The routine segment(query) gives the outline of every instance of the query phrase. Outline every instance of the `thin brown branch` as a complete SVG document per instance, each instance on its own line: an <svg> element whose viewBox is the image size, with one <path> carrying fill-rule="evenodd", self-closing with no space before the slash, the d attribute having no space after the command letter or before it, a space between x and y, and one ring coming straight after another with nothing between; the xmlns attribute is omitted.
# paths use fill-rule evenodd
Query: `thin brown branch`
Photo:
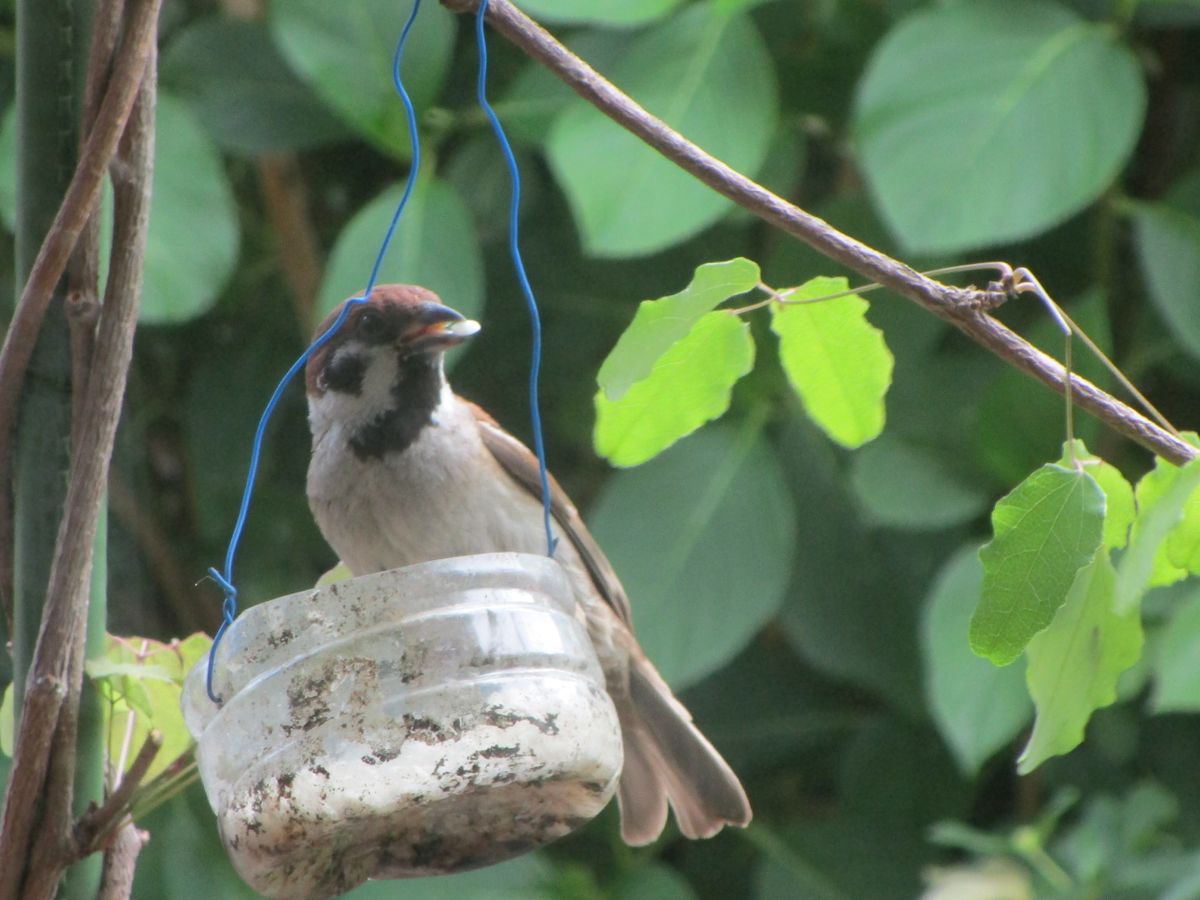
<svg viewBox="0 0 1200 900"><path fill-rule="evenodd" d="M127 900L131 896L138 857L149 838L148 834L138 829L131 821L121 828L116 835L111 846L106 851L101 885L96 900Z"/></svg>
<svg viewBox="0 0 1200 900"><path fill-rule="evenodd" d="M158 0L134 0L122 44L105 96L67 192L36 259L15 310L0 353L0 596L12 597L12 512L9 488L12 468L12 433L25 376L39 332L54 291L92 211L96 208L104 175L112 159L130 113L156 36Z"/></svg>
<svg viewBox="0 0 1200 900"><path fill-rule="evenodd" d="M1063 394L1069 377L1075 404L1105 422L1108 426L1172 462L1180 464L1197 456L1196 450L1085 379L1067 373L1063 366L986 313L988 292L946 286L834 229L827 223L783 199L703 150L648 112L595 71L507 0L489 0L487 19L494 28L531 57L543 64L579 95L682 169L771 225L801 239L822 254L873 281L877 281L947 321L1011 365ZM443 4L456 12L476 11L480 0L442 0Z"/></svg>
<svg viewBox="0 0 1200 900"><path fill-rule="evenodd" d="M15 737L12 767L6 791L3 817L0 821L0 899L16 900L24 873L33 824L41 811L43 788L53 749L54 728L45 728L45 722L56 723L67 695L67 686L64 679L46 676L28 685L18 729Z"/></svg>
<svg viewBox="0 0 1200 900"><path fill-rule="evenodd" d="M130 768L101 806L90 810L78 822L75 829L75 837L79 859L100 849L113 829L129 812L129 806L134 794L141 784L162 746L162 735L157 731L151 731L134 760Z"/></svg>
<svg viewBox="0 0 1200 900"><path fill-rule="evenodd" d="M79 447L80 432L85 412L83 404L87 382L95 347L95 328L99 317L100 305L94 288L90 290L79 281L80 286L70 288L66 300L67 317L70 340L71 382L71 445L73 449ZM91 240L86 228L79 247ZM79 278L87 278L86 273ZM73 283L76 276L71 275Z"/></svg>
<svg viewBox="0 0 1200 900"><path fill-rule="evenodd" d="M97 203L84 225L68 265L67 317L70 336L72 394L71 433L72 447L78 447L79 429L82 424L84 389L91 362L99 303L100 211ZM84 154L88 137L94 129L110 80L114 52L120 39L125 0L110 0L97 5L92 23L92 33L80 126L80 157Z"/></svg>
<svg viewBox="0 0 1200 900"><path fill-rule="evenodd" d="M56 543L43 618L29 678L30 690L47 681L63 684L67 692L52 716L28 707L22 712L21 737L14 756L0 839L0 900L15 900L29 861L26 854L32 832L52 846L71 830L70 806L14 802L13 784L37 798L60 796L58 784L46 784L52 748L54 771L73 776L73 746L50 747L64 721L68 728L77 716L82 677L82 634L86 618L93 545L129 367L141 288L153 153L154 87L154 36L160 0L133 0L119 59L100 117L104 119L112 97L122 91L121 69L134 56L142 63L131 75L140 86L120 140L119 163L114 169L114 219L113 252L90 378L87 387L79 445L88 451L73 454L64 511ZM70 858L63 854L30 873L21 897L30 900L52 897L60 873ZM61 212L46 244L71 246L57 231L71 227ZM37 304L37 294L27 290L21 305L28 309ZM95 158L82 159L78 171L92 172ZM107 155L88 138L89 157ZM55 284L62 268L48 284Z"/></svg>
<svg viewBox="0 0 1200 900"><path fill-rule="evenodd" d="M276 234L277 256L282 276L292 296L301 331L306 334L316 325L315 307L322 276L320 246L312 220L302 172L294 154L264 156L258 160L259 177L268 214Z"/></svg>
<svg viewBox="0 0 1200 900"><path fill-rule="evenodd" d="M111 514L134 537L151 573L173 613L176 627L186 630L210 630L219 624L214 613L212 621L205 621L203 612L212 605L200 602L192 582L187 576L170 541L165 537L161 523L141 505L131 487L114 472L109 479L108 501Z"/></svg>

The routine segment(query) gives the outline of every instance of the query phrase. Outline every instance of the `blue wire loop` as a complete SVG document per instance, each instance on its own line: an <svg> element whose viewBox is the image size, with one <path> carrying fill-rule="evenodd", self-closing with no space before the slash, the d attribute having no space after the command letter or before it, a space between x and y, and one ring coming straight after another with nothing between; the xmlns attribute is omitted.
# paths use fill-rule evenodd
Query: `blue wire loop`
<svg viewBox="0 0 1200 900"><path fill-rule="evenodd" d="M531 320L532 346L529 397L535 450L538 461L547 549L547 555L553 557L557 546L557 539L553 536L551 499L540 409L539 384L542 355L542 329L538 305L524 265L519 242L519 214L521 198L521 178L517 161L502 124L487 97L488 59L485 25L488 0L480 0L476 18L476 38L479 60L479 70L477 86L478 102L488 118L507 163L512 187L509 222L509 250L515 271L527 304Z"/></svg>
<svg viewBox="0 0 1200 900"><path fill-rule="evenodd" d="M266 430L288 386L309 360L341 327L354 307L366 303L378 281L382 265L403 213L413 194L420 166L421 154L416 111L402 80L401 65L407 44L421 6L421 0L414 0L412 9L399 38L393 60L392 73L394 87L405 108L412 150L412 160L402 196L387 229L364 291L348 300L331 326L317 338L291 366L276 387L262 414L255 433L248 473L239 511L226 553L223 572L211 567L208 573L224 592L223 617L209 652L205 686L209 697L217 705L223 701L214 691L213 681L217 649L238 612L238 594L233 578L234 565L247 520L259 469ZM542 332L537 302L526 272L519 245L519 216L521 181L518 164L502 125L487 98L488 57L484 24L488 1L481 0L476 23L476 34L480 63L478 85L478 99L498 140L509 170L512 187L509 229L509 248L514 267L528 306L532 323L532 359L529 393L535 449L538 458L548 556L553 556L557 545L551 526L552 514L538 391L542 352Z"/></svg>
<svg viewBox="0 0 1200 900"><path fill-rule="evenodd" d="M233 573L237 552L245 527L259 469L266 429L286 389L316 351L329 341L343 324L354 307L365 303L376 286L384 259L393 239L401 217L413 194L420 165L421 154L415 107L402 81L401 66L405 49L421 6L421 0L414 0L413 7L400 35L393 59L392 72L393 84L405 108L411 144L411 164L402 196L386 231L364 291L346 302L333 324L314 341L287 371L275 389L261 417L255 434L248 473L239 511L226 553L223 573L211 567L208 573L224 592L223 617L209 652L206 680L206 689L210 700L219 705L222 701L214 692L213 682L216 654L223 636L236 617L238 608Z"/></svg>

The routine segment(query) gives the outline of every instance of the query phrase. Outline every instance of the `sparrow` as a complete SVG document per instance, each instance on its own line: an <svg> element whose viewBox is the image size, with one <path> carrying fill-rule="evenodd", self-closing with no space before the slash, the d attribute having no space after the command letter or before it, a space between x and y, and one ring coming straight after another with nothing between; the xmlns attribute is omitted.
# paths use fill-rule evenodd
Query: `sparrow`
<svg viewBox="0 0 1200 900"><path fill-rule="evenodd" d="M480 330L478 325L447 306L432 291L413 285L382 285L353 307L341 327L312 355L305 369L313 452L307 478L307 497L321 533L355 576L437 559L491 552L546 553L539 467L535 455L479 407L455 394L444 375L443 354ZM707 839L726 825L746 826L752 817L749 802L735 773L699 730L640 647L634 633L629 600L615 572L562 488L550 479L552 516L559 536L554 558L568 573L621 724L625 760L617 791L623 840L634 846L654 842L665 827L669 803L684 836ZM339 305L316 331L323 336L342 311Z"/></svg>

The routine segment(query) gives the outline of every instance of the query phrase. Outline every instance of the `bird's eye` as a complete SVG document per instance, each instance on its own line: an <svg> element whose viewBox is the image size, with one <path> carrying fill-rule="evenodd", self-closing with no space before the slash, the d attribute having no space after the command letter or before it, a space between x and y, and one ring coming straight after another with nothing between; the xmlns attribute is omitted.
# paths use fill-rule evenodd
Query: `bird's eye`
<svg viewBox="0 0 1200 900"><path fill-rule="evenodd" d="M360 314L356 327L356 331L359 336L370 342L376 342L386 339L387 324L382 314L375 309L367 308Z"/></svg>

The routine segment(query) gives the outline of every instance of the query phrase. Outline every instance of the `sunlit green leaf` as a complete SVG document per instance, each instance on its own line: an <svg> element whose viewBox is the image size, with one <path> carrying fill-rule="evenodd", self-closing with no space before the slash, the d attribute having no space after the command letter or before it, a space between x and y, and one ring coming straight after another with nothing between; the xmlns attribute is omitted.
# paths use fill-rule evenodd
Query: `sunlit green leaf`
<svg viewBox="0 0 1200 900"><path fill-rule="evenodd" d="M660 357L674 344L689 333L699 319L729 298L749 291L758 284L760 277L759 267L750 260L739 258L724 262L704 264L698 267L692 280L684 290L671 296L640 303L634 318L600 368L597 380L607 399L618 402L636 382L647 377Z"/></svg>
<svg viewBox="0 0 1200 900"><path fill-rule="evenodd" d="M1166 542L1166 550L1167 560L1171 565L1195 574L1200 573L1200 491L1193 491L1184 505L1182 519L1168 534ZM1196 444L1198 439L1193 432L1184 432L1183 437L1191 443Z"/></svg>
<svg viewBox="0 0 1200 900"><path fill-rule="evenodd" d="M146 776L149 781L163 771L191 747L192 739L184 723L180 702L183 680L189 670L205 655L212 641L207 635L196 634L184 640L165 643L142 638L125 638L109 637L106 655L87 663L87 673L106 698L110 716L108 753L112 765L130 765L151 730L157 730L162 736L162 745Z"/></svg>
<svg viewBox="0 0 1200 900"><path fill-rule="evenodd" d="M409 157L409 137L405 110L392 85L392 64L396 43L411 7L393 0L358 0L350 4L330 3L325 0L274 0L270 5L270 25L275 41L288 61L330 106L380 148L402 158ZM450 65L456 17L438 4L425 4L412 31L402 68L405 86L418 110L428 107L439 94Z"/></svg>
<svg viewBox="0 0 1200 900"><path fill-rule="evenodd" d="M1077 572L1091 561L1102 541L1105 495L1091 476L1055 465L1044 465L998 502L992 514L994 537L979 553L985 570L981 601L969 627L971 649L1000 666L1015 660L1032 637L1048 625L1066 599Z"/></svg>
<svg viewBox="0 0 1200 900"><path fill-rule="evenodd" d="M793 388L797 391L809 416L835 441L852 449L875 438L883 429L886 413L883 399L891 382L893 359L881 333L865 319L868 303L856 294L816 303L772 304L772 329L780 338L780 358ZM844 291L848 286L845 278L815 278L787 296L790 301L805 301Z"/></svg>
<svg viewBox="0 0 1200 900"><path fill-rule="evenodd" d="M400 223L380 273L379 283L415 283L435 291L447 305L474 319L480 315L483 304L483 261L469 212L457 191L446 181L433 178L420 181ZM340 233L330 257L318 299L318 314L323 316L339 302L364 290L383 238L402 194L402 185L392 185L359 211Z"/></svg>
<svg viewBox="0 0 1200 900"><path fill-rule="evenodd" d="M339 561L335 567L324 573L317 582L315 586L319 588L340 582L354 577L353 574L343 562Z"/></svg>
<svg viewBox="0 0 1200 900"><path fill-rule="evenodd" d="M1136 57L1107 23L1089 21L1057 3L1026 0L993 1L934 5L902 19L879 45L859 87L855 129L869 183L897 236L914 252L950 252L1015 241L1042 232L1090 204L1111 184L1134 149L1146 110L1146 90Z"/></svg>
<svg viewBox="0 0 1200 900"><path fill-rule="evenodd" d="M716 311L702 317L687 335L678 341L660 357L647 377L633 385L620 401L610 401L601 390L595 396L596 413L595 445L597 452L619 466L633 466L645 462L707 422L720 416L729 408L733 385L753 367L755 348L748 324L730 312Z"/></svg>
<svg viewBox="0 0 1200 900"><path fill-rule="evenodd" d="M982 489L966 481L933 453L885 433L854 455L850 474L851 482L868 518L875 523L899 529L918 530L943 528L971 520L986 508L989 496Z"/></svg>
<svg viewBox="0 0 1200 900"><path fill-rule="evenodd" d="M1111 550L1124 548L1128 541L1129 531L1135 517L1136 509L1133 488L1118 469L1090 452L1081 440L1076 439L1074 449L1075 459L1084 464L1085 471L1097 482L1105 496L1105 518L1103 534L1103 546ZM1064 453L1059 462L1059 466L1070 467L1072 463L1064 444Z"/></svg>
<svg viewBox="0 0 1200 900"><path fill-rule="evenodd" d="M1124 612L1137 605L1147 588L1169 584L1186 577L1187 571L1172 564L1168 556L1168 536L1180 524L1186 507L1200 485L1200 460L1196 460L1181 468L1157 457L1155 468L1142 477L1134 490L1138 508L1128 548L1118 560L1117 609Z"/></svg>
<svg viewBox="0 0 1200 900"><path fill-rule="evenodd" d="M771 447L744 424L741 433L723 425L709 428L642 467L618 474L608 481L590 519L594 533L615 566L631 598L640 643L663 675L677 689L692 683L730 660L778 609L788 583L794 551L795 519L786 484Z"/></svg>
<svg viewBox="0 0 1200 900"><path fill-rule="evenodd" d="M1032 709L1025 687L1024 674L1020 666L997 667L971 653L967 640L970 621L982 588L983 570L976 547L965 548L954 556L942 571L928 600L922 628L922 647L925 660L925 686L934 720L964 773L972 774L998 750L1013 739L1029 719Z"/></svg>
<svg viewBox="0 0 1200 900"><path fill-rule="evenodd" d="M1088 566L1080 570L1067 598L1049 626L1029 640L1027 681L1037 709L1034 731L1018 762L1019 771L1029 773L1049 757L1066 753L1082 743L1086 726L1093 712L1116 701L1118 677L1140 658L1144 638L1138 609L1119 614L1115 610L1116 574L1106 551L1099 552Z"/></svg>
<svg viewBox="0 0 1200 900"><path fill-rule="evenodd" d="M700 3L633 39L623 58L614 67L611 78L642 105L739 171L754 174L765 160L776 125L776 81L763 40L747 15L723 15ZM581 100L554 125L546 148L550 165L566 193L588 254L603 257L628 257L648 254L674 245L716 222L730 207L730 202L693 178Z"/></svg>
<svg viewBox="0 0 1200 900"><path fill-rule="evenodd" d="M14 742L15 714L15 696L14 685L11 681L5 688L0 703L0 754L11 758L13 754Z"/></svg>

